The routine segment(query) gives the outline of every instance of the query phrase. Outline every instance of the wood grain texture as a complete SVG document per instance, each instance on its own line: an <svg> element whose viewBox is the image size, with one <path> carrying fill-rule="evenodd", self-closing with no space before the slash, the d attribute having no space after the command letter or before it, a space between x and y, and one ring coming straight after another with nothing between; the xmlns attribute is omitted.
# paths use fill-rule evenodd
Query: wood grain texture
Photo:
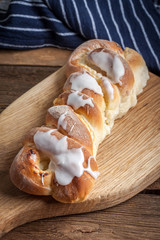
<svg viewBox="0 0 160 240"><path fill-rule="evenodd" d="M55 48L47 47L48 48L44 48L32 50L19 50L21 51L13 50L0 50L0 65L14 65L12 64L19 65L30 65L48 66L63 66L66 62L70 55L72 51L59 49Z"/></svg>
<svg viewBox="0 0 160 240"><path fill-rule="evenodd" d="M127 199L134 195L156 179L159 175L159 167L158 150L158 142L159 138L158 134L159 120L158 112L159 90L158 92L159 79L153 75L146 88L143 94L139 95L139 104L133 109L123 118L116 123L112 133L101 145L97 159L98 160L101 173L101 180L97 181L94 191L86 202L79 204L72 205L60 204L47 197L41 198L25 194L14 188L10 182L8 175L8 169L15 153L20 146L20 140L25 131L29 128L43 123L46 109L51 103L53 98L58 95L62 88L64 80L64 75L62 70L48 78L33 89L17 100L19 105L17 112L17 102L14 103L1 114L1 125L2 129L1 148L1 170L1 186L0 188L2 193L1 198L1 206L3 205L1 220L1 227L2 231L6 232L16 226L28 221L40 218L73 213L91 211L104 208L118 203ZM10 126L11 132L16 134L11 134L11 139L7 140L8 126ZM124 183L124 179L127 179L127 185L125 189L121 188ZM137 179L137 169L139 169L142 177ZM26 213L22 205L22 201L27 210ZM41 94L42 89L48 95ZM153 174L146 175L146 170ZM141 158L145 158L145 162L141 162ZM105 169L110 170L110 172L105 173ZM24 117L27 116L27 125ZM107 184L104 188L104 179ZM7 114L11 114L9 120ZM49 100L44 102L45 97ZM129 169L132 171L127 175ZM31 104L33 111L30 111ZM120 150L117 155L117 148ZM152 157L153 152L155 158ZM123 175L119 174L123 171ZM45 91L50 88L50 91ZM8 208L8 213L5 212ZM58 85L56 82L58 79ZM152 102L150 100L152 96ZM141 120L141 126L139 123ZM126 148L121 146L127 146ZM113 159L115 160L113 165ZM146 127L148 127L146 132ZM127 154L127 159L125 158Z"/></svg>
<svg viewBox="0 0 160 240"><path fill-rule="evenodd" d="M160 236L160 200L159 196L153 195L140 194L135 197L123 203L112 208L107 209L86 214L82 214L69 216L58 217L36 221L31 223L26 224L15 229L10 232L3 237L2 236L2 240L19 240L23 239L28 240L32 239L37 240L43 239L48 240L52 239L61 240L78 240L82 239L87 240L107 240L105 239L114 240L154 240L159 240Z"/></svg>
<svg viewBox="0 0 160 240"><path fill-rule="evenodd" d="M11 66L1 65L0 68L0 112L3 110L10 104L24 93L30 89L49 75L59 69L59 67L40 67L20 66Z"/></svg>
<svg viewBox="0 0 160 240"><path fill-rule="evenodd" d="M160 190L160 178L159 179L158 178L155 182L146 188L149 190Z"/></svg>

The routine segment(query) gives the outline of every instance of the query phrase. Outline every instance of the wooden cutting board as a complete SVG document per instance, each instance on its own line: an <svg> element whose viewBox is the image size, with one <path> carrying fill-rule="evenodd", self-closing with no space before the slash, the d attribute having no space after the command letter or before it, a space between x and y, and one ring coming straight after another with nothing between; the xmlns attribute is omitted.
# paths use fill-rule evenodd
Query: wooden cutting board
<svg viewBox="0 0 160 240"><path fill-rule="evenodd" d="M102 143L99 148L97 159L100 173L93 190L90 194L87 200L81 203L69 204L65 204L59 203L50 197L42 196L44 197L34 196L24 193L13 186L9 178L9 168L14 158L21 146L21 140L25 133L29 131L32 127L41 126L44 122L45 115L47 110L52 104L53 99L61 93L65 79L64 72L65 66L53 74L48 77L23 95L2 112L0 116L0 213L0 235L1 235L20 225L33 220L55 216L73 214L98 210L113 206L122 202L130 198L141 191L160 177L160 150L159 146L160 138L159 130L160 126L160 113L159 109L160 99L160 78L150 73L150 79L147 86L142 94L138 98L138 103L135 108L131 109L123 118L116 121L111 133Z"/></svg>

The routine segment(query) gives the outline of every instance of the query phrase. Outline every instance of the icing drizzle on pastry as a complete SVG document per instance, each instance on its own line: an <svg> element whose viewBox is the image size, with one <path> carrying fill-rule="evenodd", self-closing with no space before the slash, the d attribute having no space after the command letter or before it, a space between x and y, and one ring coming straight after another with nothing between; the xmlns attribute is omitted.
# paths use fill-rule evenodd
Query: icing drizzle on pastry
<svg viewBox="0 0 160 240"><path fill-rule="evenodd" d="M60 127L61 125L64 130L66 130L67 126L67 122L66 118L67 112L66 112L62 114L61 114L58 120L57 128L59 129Z"/></svg>
<svg viewBox="0 0 160 240"><path fill-rule="evenodd" d="M72 73L69 78L69 80L71 84L71 89L77 91L82 91L84 89L88 89L93 91L98 94L103 95L101 87L99 86L95 78L94 78L86 72L80 73L82 72L75 72L77 73Z"/></svg>
<svg viewBox="0 0 160 240"><path fill-rule="evenodd" d="M67 100L67 105L69 105L74 106L72 107L76 110L81 107L84 107L86 104L92 107L94 107L94 105L91 97L87 97L86 99L83 99L83 95L79 95L78 93L80 92L76 91L73 91L75 92L70 93Z"/></svg>
<svg viewBox="0 0 160 240"><path fill-rule="evenodd" d="M57 130L53 129L46 132L37 131L35 135L34 136L34 142L37 148L38 149L43 152L50 158L49 169L55 173L56 180L58 184L63 185L67 185L71 183L74 177L80 177L82 176L84 171L88 172L92 177L96 179L99 175L99 171L93 171L91 168L90 164L91 156L88 160L88 167L86 168L83 167L84 157L83 150L82 152L82 147L69 149L68 148L67 136L62 137L61 139L57 139L56 135L52 135L53 132Z"/></svg>
<svg viewBox="0 0 160 240"><path fill-rule="evenodd" d="M108 95L109 99L109 100L113 100L114 96L114 91L112 86L110 82L110 79L106 77L103 76L102 78L102 82Z"/></svg>
<svg viewBox="0 0 160 240"><path fill-rule="evenodd" d="M34 161L38 160L37 159L37 155L35 154L31 154L30 159Z"/></svg>
<svg viewBox="0 0 160 240"><path fill-rule="evenodd" d="M115 83L119 83L117 84L122 85L121 78L124 75L125 71L123 64L118 54L112 55L110 53L106 52L103 50L99 51L101 52L97 52L95 51L90 53L90 57L93 62L101 69L107 73L108 77L112 78L110 79Z"/></svg>

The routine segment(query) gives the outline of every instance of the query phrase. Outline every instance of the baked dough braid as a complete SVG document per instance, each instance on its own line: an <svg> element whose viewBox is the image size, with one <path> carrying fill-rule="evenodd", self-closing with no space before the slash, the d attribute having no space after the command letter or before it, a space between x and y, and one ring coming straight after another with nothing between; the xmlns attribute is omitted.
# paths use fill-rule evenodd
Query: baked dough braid
<svg viewBox="0 0 160 240"><path fill-rule="evenodd" d="M15 158L10 169L10 176L13 183L20 189L30 194L43 195L52 195L53 198L61 202L74 202L83 201L91 190L95 180L99 175L97 164L95 159L98 147L106 135L110 133L112 127L115 119L122 117L130 108L136 105L137 101L137 96L144 88L149 78L147 67L141 55L132 49L126 48L123 51L117 43L104 40L90 40L79 46L71 55L66 66L66 75L67 79L64 86L63 91L53 102L53 106L47 110L45 126L32 129L25 137L23 143L23 147Z"/></svg>

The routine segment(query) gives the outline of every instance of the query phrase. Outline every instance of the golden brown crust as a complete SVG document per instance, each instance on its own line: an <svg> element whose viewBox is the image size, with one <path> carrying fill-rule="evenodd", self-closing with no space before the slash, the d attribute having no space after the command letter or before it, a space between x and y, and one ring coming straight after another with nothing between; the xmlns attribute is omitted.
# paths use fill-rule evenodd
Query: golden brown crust
<svg viewBox="0 0 160 240"><path fill-rule="evenodd" d="M27 135L24 141L25 145L24 146L17 155L12 164L10 170L10 176L12 181L19 189L31 194L40 195L51 195L57 200L61 202L73 202L83 200L85 199L92 187L95 180L90 174L84 171L80 178L74 177L71 183L64 186L59 184L56 179L55 174L53 170L49 168L49 163L52 159L46 159L46 157L41 150L36 148L34 140L34 137L37 132L47 132L52 129L45 127L32 129ZM73 149L77 149L81 148L84 156L83 168L87 168L89 163L88 162L91 156L90 166L93 171L97 171L98 170L96 162L89 152L80 144L72 139L67 137L68 150ZM56 139L60 140L65 136L56 130L50 133L50 134L56 137ZM43 162L47 163L45 162L48 161L48 164L44 166Z"/></svg>
<svg viewBox="0 0 160 240"><path fill-rule="evenodd" d="M31 194L42 195L50 195L51 193L51 189L50 184L51 186L52 175L50 171L43 171L40 167L40 156L38 151L34 148L28 147L29 146L24 146L17 155L14 160L11 166L10 171L10 177L15 186L19 188L19 189Z"/></svg>
<svg viewBox="0 0 160 240"><path fill-rule="evenodd" d="M144 60L140 54L134 50L127 47L124 50L124 57L125 59L128 63L132 69L134 73L134 71L135 69L140 67L141 66L146 65Z"/></svg>
<svg viewBox="0 0 160 240"><path fill-rule="evenodd" d="M75 112L82 115L87 119L94 129L98 129L100 132L103 131L103 121L102 114L95 102L92 99L93 107L87 104L76 109L74 105L72 105L68 104L68 99L69 95L75 92L76 91L66 91L59 95L54 101L54 105L69 105L73 108ZM89 99L89 97L85 94L78 92L77 95L81 97L85 100Z"/></svg>
<svg viewBox="0 0 160 240"><path fill-rule="evenodd" d="M93 154L93 147L91 134L87 127L84 124L76 114L71 107L70 107L66 105L57 105L59 106L54 106L49 109L48 109L46 117L46 126L53 128L57 128L61 133L68 136L76 141L77 141L83 146L92 154ZM60 122L60 118L61 116L62 120Z"/></svg>
<svg viewBox="0 0 160 240"><path fill-rule="evenodd" d="M146 86L147 82L148 78L149 80L149 75L147 67L145 62L143 58L139 53L134 50L129 48L125 48L124 53L125 60L127 61L131 68L134 75L135 81L134 88L134 92L135 90L136 95L140 94L145 86Z"/></svg>
<svg viewBox="0 0 160 240"><path fill-rule="evenodd" d="M84 171L83 175L80 177L79 178L75 177L74 178L70 184L64 186L60 185L57 184L56 181L53 180L52 185L52 195L57 201L66 202L66 203L71 202L79 202L85 200L88 194L91 190L93 187L94 181L95 181L93 177L87 172ZM93 171L97 171L98 170L97 165L94 159L95 158L92 158L91 165L91 167ZM85 159L88 159L89 157L88 153L84 151ZM87 167L88 164L86 160L83 165L85 167Z"/></svg>

